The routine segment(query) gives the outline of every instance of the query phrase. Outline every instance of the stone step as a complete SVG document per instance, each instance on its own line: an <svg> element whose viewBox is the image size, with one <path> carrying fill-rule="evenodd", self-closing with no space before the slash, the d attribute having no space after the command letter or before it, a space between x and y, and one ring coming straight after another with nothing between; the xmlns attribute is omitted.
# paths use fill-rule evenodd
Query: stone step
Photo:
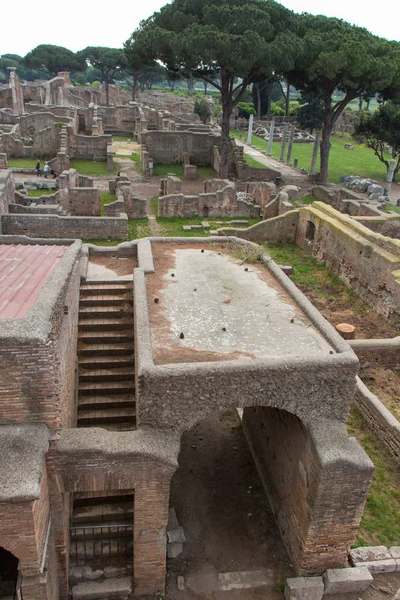
<svg viewBox="0 0 400 600"><path fill-rule="evenodd" d="M85 331L78 331L78 341L83 342L90 345L95 344L100 344L105 345L111 343L111 344L130 343L133 348L134 339L133 334L133 330L130 329L114 331L104 331L90 330Z"/></svg>
<svg viewBox="0 0 400 600"><path fill-rule="evenodd" d="M103 331L110 331L122 329L133 329L133 318L128 318L124 316L123 318L114 317L100 318L100 317L93 319L84 318L80 318L78 326L80 331L96 330Z"/></svg>
<svg viewBox="0 0 400 600"><path fill-rule="evenodd" d="M79 370L79 382L99 382L122 381L127 381L134 382L134 370L131 364L129 367L107 369L97 368L87 368Z"/></svg>
<svg viewBox="0 0 400 600"><path fill-rule="evenodd" d="M128 293L133 293L133 289L132 282L111 281L111 282L101 284L97 282L81 284L80 289L80 297L91 296L124 295Z"/></svg>
<svg viewBox="0 0 400 600"><path fill-rule="evenodd" d="M78 426L94 426L99 425L102 423L120 423L120 422L133 425L135 424L135 409L131 407L113 408L109 408L103 407L103 409L81 408L78 405L78 416L77 418Z"/></svg>
<svg viewBox="0 0 400 600"><path fill-rule="evenodd" d="M106 404L108 408L119 408L128 407L135 408L135 399L133 394L112 394L104 396L92 395L81 395L79 399L79 408L83 408L102 409Z"/></svg>
<svg viewBox="0 0 400 600"><path fill-rule="evenodd" d="M127 368L132 367L133 363L133 353L120 356L111 356L97 355L96 350L92 350L92 356L79 356L79 366L81 370L91 369L95 368L100 369L110 369Z"/></svg>
<svg viewBox="0 0 400 600"><path fill-rule="evenodd" d="M107 578L102 581L92 581L79 583L72 588L72 600L127 600L132 590L132 577L122 577L120 578Z"/></svg>
<svg viewBox="0 0 400 600"><path fill-rule="evenodd" d="M79 311L79 317L84 319L89 318L104 318L115 317L120 318L124 317L132 319L133 309L133 305L127 302L119 305L103 306L80 306Z"/></svg>
<svg viewBox="0 0 400 600"><path fill-rule="evenodd" d="M102 396L112 394L133 394L135 389L133 381L111 381L109 382L81 382L79 385L79 396L84 395L93 395Z"/></svg>
<svg viewBox="0 0 400 600"><path fill-rule="evenodd" d="M74 506L91 504L95 504L103 502L116 502L123 501L123 502L132 498L133 492L129 493L119 490L102 490L104 491L88 492L74 492L73 496Z"/></svg>
<svg viewBox="0 0 400 600"><path fill-rule="evenodd" d="M133 520L133 494L129 500L114 502L100 502L97 504L91 504L78 506L74 506L73 517L73 526L83 526L97 524L112 524L117 523L132 524ZM103 498L101 500L105 500L108 498Z"/></svg>
<svg viewBox="0 0 400 600"><path fill-rule="evenodd" d="M94 295L80 296L80 307L89 306L120 305L126 302L130 302L132 305L132 296L129 292L116 294L110 293L111 294Z"/></svg>
<svg viewBox="0 0 400 600"><path fill-rule="evenodd" d="M115 357L128 355L129 357L133 356L134 350L133 337L132 341L126 342L112 343L80 343L78 347L78 355L80 359L84 357L91 358L98 357L99 359L103 357Z"/></svg>
<svg viewBox="0 0 400 600"><path fill-rule="evenodd" d="M120 423L114 422L112 423L102 423L101 425L101 429L114 432L123 432L132 431L136 429L137 428L136 421L133 425L130 423Z"/></svg>

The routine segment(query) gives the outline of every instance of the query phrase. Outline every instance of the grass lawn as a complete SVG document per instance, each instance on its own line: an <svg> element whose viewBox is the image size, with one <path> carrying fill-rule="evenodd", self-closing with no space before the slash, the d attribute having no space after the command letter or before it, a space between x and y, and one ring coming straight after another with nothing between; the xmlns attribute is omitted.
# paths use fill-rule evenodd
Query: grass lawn
<svg viewBox="0 0 400 600"><path fill-rule="evenodd" d="M241 219L238 217L231 218L227 217L215 217L211 218L203 217L183 218L167 217L158 217L157 221L161 229L162 236L171 237L195 237L208 236L208 230L203 230L183 231L183 225L200 225L202 221L207 221L210 225L211 230L223 226L216 223L219 222L226 223L224 222ZM247 216L242 218L248 220L249 226L259 222L261 219L247 219Z"/></svg>
<svg viewBox="0 0 400 600"><path fill-rule="evenodd" d="M289 264L293 266L293 272L291 276L292 281L297 285L304 286L307 288L311 288L316 295L323 300L331 297L333 293L341 296L348 308L361 315L371 311L367 304L337 276L296 245L289 243L278 243L274 244L265 244L264 246L268 254L279 264Z"/></svg>
<svg viewBox="0 0 400 600"><path fill-rule="evenodd" d="M117 165L114 164L114 169L111 171L107 169L107 162L95 162L88 160L74 160L70 162L70 167L77 170L79 174L84 175L90 176L95 175L111 175L118 171Z"/></svg>
<svg viewBox="0 0 400 600"><path fill-rule="evenodd" d="M244 154L243 156L245 161L249 167L260 168L266 168L266 166L259 162L249 155L248 154Z"/></svg>
<svg viewBox="0 0 400 600"><path fill-rule="evenodd" d="M394 212L400 214L400 206L397 206L390 203L386 203L385 208L385 212L387 213Z"/></svg>
<svg viewBox="0 0 400 600"><path fill-rule="evenodd" d="M8 167L11 168L13 167L18 168L35 169L37 161L38 160L35 160L23 158L15 159L17 158L9 158L8 161Z"/></svg>
<svg viewBox="0 0 400 600"><path fill-rule="evenodd" d="M170 173L182 178L184 177L184 166L181 164L155 164L153 170L153 175L162 177L166 177ZM211 179L217 177L216 171L211 167L197 167L197 179Z"/></svg>
<svg viewBox="0 0 400 600"><path fill-rule="evenodd" d="M331 148L329 160L329 170L328 181L334 183L340 183L340 176L357 175L364 177L374 179L385 179L386 175L386 167L378 159L370 149L363 145L359 145L354 142L349 134L331 136ZM304 168L308 170L310 166L313 144L293 144L292 159L298 158L300 168ZM268 148L268 142L253 135L252 138L252 145L266 153ZM272 156L279 159L281 145L279 142L274 142L272 146ZM344 150L344 144L350 144L355 148L352 150ZM235 137L239 139L239 132L236 130L230 133ZM391 160L389 154L387 159ZM317 165L320 163L318 157Z"/></svg>
<svg viewBox="0 0 400 600"><path fill-rule="evenodd" d="M100 194L100 212L101 216L104 216L104 205L109 204L115 201L117 199L116 198L115 194L107 193L104 193Z"/></svg>
<svg viewBox="0 0 400 600"><path fill-rule="evenodd" d="M158 217L158 196L153 196L151 199L151 205L155 216Z"/></svg>
<svg viewBox="0 0 400 600"><path fill-rule="evenodd" d="M132 132L132 136L128 137L129 136L112 136L112 140L118 142L128 142L128 140L130 140L132 141L134 136Z"/></svg>
<svg viewBox="0 0 400 600"><path fill-rule="evenodd" d="M55 194L57 191L56 189L51 190L43 189L36 189L30 190L32 189L28 190L27 191L27 196L30 197L39 197L47 195Z"/></svg>

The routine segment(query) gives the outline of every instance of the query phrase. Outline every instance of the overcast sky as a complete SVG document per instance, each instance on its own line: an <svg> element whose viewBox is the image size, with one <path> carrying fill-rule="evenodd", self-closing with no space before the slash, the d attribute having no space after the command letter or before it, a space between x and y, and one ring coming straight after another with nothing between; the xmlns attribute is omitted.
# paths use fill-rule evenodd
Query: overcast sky
<svg viewBox="0 0 400 600"><path fill-rule="evenodd" d="M9 53L24 55L39 44L52 44L66 47L75 52L87 46L97 46L120 47L138 25L141 20L146 18L166 4L166 0L118 0L108 3L96 3L86 0L69 0L67 4L57 5L38 3L31 0L22 0L14 7L11 2L4 0L8 6L2 7L0 39L0 54ZM305 12L335 16L368 29L376 35L400 41L400 0L387 0L382 3L376 0L369 1L355 0L334 0L330 2L323 0L283 0L282 4L297 12Z"/></svg>

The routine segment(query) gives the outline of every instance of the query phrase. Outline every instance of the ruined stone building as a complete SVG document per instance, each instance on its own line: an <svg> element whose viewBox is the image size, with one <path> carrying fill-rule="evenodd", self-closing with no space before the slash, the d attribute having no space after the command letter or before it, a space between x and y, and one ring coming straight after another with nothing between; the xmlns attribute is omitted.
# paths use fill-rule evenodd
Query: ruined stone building
<svg viewBox="0 0 400 600"><path fill-rule="evenodd" d="M231 408L242 410L242 425L290 558L298 573L311 574L346 565L348 548L354 541L374 467L357 442L346 435L345 422L354 392L358 361L353 351L267 256L261 265L246 269L230 255L240 240L222 238L138 240L112 249L89 248L77 240L47 240L0 236L0 445L3 453L0 469L0 578L3 594L31 600L81 598L85 566L95 570L100 578L95 584L112 593L115 584L125 598L132 589L138 595L164 591L166 568L166 535L171 477L178 467L181 435L206 417ZM91 252L128 258L137 263L131 278L100 281L86 278ZM230 290L230 303L224 303L227 285Z"/></svg>

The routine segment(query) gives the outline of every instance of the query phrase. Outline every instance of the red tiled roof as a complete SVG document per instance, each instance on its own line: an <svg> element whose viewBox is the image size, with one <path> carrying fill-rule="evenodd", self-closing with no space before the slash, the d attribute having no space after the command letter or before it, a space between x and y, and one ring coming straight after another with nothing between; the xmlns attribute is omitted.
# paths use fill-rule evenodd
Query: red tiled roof
<svg viewBox="0 0 400 600"><path fill-rule="evenodd" d="M23 318L34 303L59 261L65 253L67 246L42 245L6 245L0 244L0 318Z"/></svg>

